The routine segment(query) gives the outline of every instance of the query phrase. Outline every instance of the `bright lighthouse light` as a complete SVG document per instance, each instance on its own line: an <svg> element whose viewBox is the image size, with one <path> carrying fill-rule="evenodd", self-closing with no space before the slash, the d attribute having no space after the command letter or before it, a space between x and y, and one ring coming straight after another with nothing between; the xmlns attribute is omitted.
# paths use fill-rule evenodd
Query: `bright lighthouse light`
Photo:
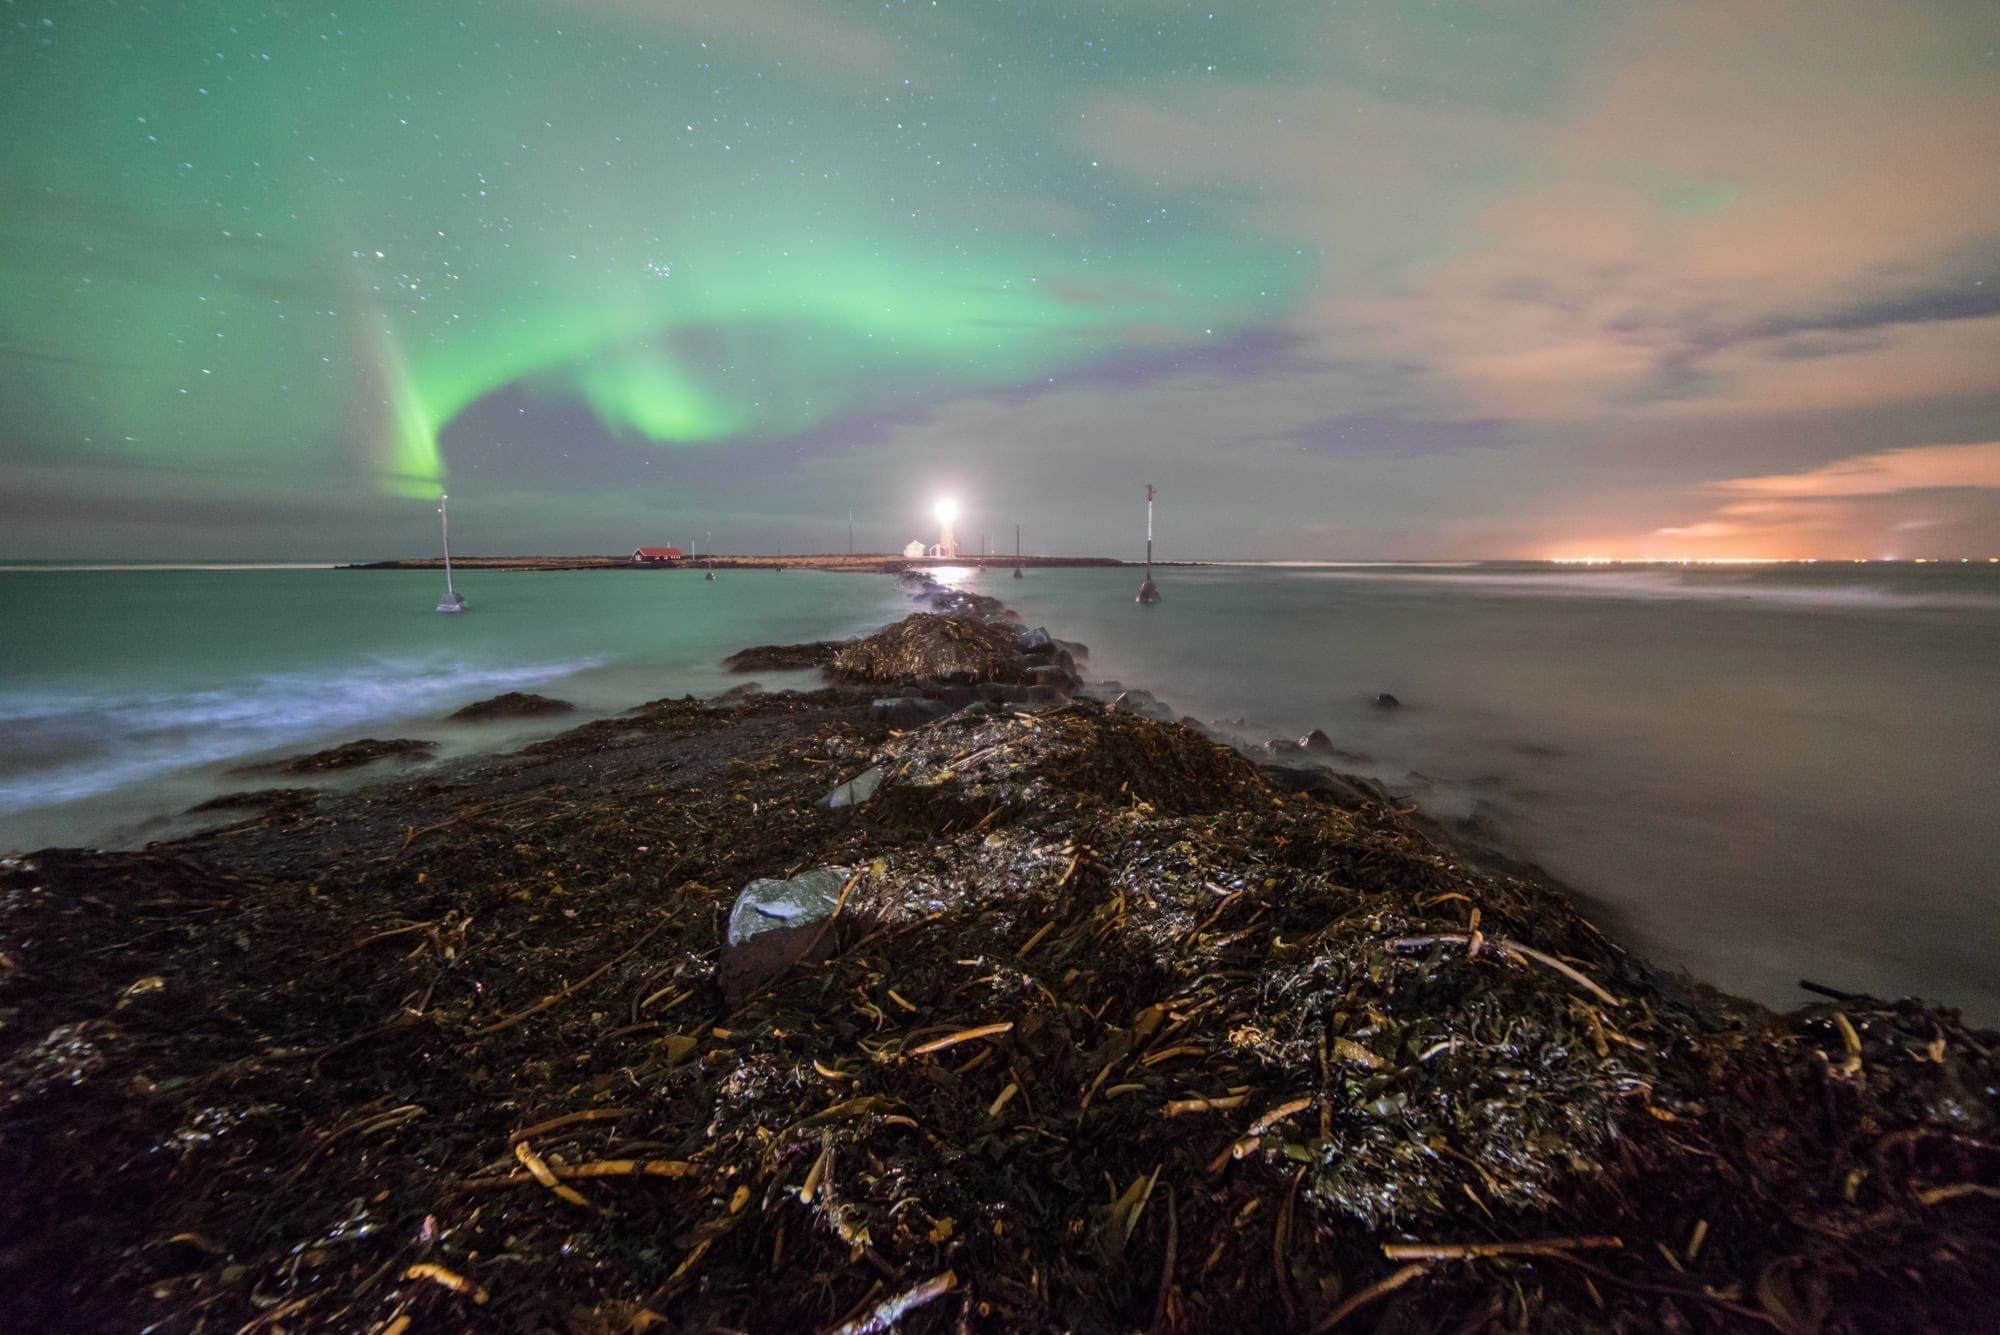
<svg viewBox="0 0 2000 1335"><path fill-rule="evenodd" d="M937 519L942 525L948 526L954 523L958 513L958 505L954 499L948 497L939 499L936 503L934 512Z"/></svg>

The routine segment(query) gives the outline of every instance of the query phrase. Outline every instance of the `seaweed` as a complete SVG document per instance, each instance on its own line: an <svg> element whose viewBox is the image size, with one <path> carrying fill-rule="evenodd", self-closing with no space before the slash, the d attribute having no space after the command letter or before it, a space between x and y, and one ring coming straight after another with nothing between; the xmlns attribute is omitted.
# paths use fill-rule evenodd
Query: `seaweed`
<svg viewBox="0 0 2000 1335"><path fill-rule="evenodd" d="M841 647L832 657L829 670L837 679L880 684L923 682L974 684L987 681L1017 683L1028 680L1029 667L1018 648L1013 630L978 617L915 613L885 630Z"/></svg>

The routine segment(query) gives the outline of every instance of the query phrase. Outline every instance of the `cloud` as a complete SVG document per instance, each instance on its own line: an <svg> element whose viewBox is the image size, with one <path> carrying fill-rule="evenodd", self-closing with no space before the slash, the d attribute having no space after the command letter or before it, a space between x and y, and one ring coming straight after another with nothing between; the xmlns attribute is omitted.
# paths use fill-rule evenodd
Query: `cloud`
<svg viewBox="0 0 2000 1335"><path fill-rule="evenodd" d="M1097 99L1083 122L1091 147L1126 168L1171 180L1220 182L1241 221L1321 256L1317 295L1298 311L1298 325L1330 359L1411 366L1414 414L1602 424L1699 415L1789 413L1990 393L2000 379L1983 326L2000 321L2000 271L1991 202L2000 196L2000 85L1942 54L1991 39L1951 6L1828 0L1804 29L1783 9L1693 0L1631 8L1620 21L1557 36L1563 69L1540 98L1497 109L1446 96L1399 101L1380 83L1300 74L1288 85L1241 83ZM1975 346L1930 355L1954 336Z"/></svg>
<svg viewBox="0 0 2000 1335"><path fill-rule="evenodd" d="M1514 443L1514 436L1507 422L1493 418L1459 420L1412 417L1400 411L1350 413L1319 419L1277 438L1296 442L1311 452L1348 457L1379 454L1408 458L1435 455L1456 455L1472 450L1501 448Z"/></svg>
<svg viewBox="0 0 2000 1335"><path fill-rule="evenodd" d="M1661 536L1702 540L1737 536L1748 531L1746 526L1717 520L1713 520L1682 526L1666 526L1654 531Z"/></svg>
<svg viewBox="0 0 2000 1335"><path fill-rule="evenodd" d="M1653 528L1649 538L1667 540L1677 552L1710 550L1741 554L1811 556L1922 554L1906 547L1913 535L1920 535L1933 551L1960 553L1989 546L2000 507L2000 441L1983 443L1916 446L1855 455L1796 472L1721 479L1704 484L1701 490L1726 498L1700 519ZM1650 555L1672 554L1659 552L1642 541L1636 549ZM1626 550L1614 541L1606 549Z"/></svg>
<svg viewBox="0 0 2000 1335"><path fill-rule="evenodd" d="M1765 497L1802 498L1872 496L1935 488L2000 488L2000 441L1973 444L1937 445L1890 450L1839 460L1805 472L1721 480L1712 484L1714 490Z"/></svg>

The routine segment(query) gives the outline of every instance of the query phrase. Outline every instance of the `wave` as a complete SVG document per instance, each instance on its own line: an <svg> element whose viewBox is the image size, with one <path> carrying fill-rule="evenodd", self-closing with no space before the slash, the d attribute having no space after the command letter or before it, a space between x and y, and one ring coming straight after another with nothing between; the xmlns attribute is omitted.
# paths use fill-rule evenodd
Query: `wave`
<svg viewBox="0 0 2000 1335"><path fill-rule="evenodd" d="M110 695L40 691L0 693L0 721L10 738L5 772L0 774L0 814L22 811L100 794L150 777L324 737L364 724L424 713L495 690L548 681L599 665L595 658L498 668L432 661L378 660L334 671L274 674L215 689Z"/></svg>

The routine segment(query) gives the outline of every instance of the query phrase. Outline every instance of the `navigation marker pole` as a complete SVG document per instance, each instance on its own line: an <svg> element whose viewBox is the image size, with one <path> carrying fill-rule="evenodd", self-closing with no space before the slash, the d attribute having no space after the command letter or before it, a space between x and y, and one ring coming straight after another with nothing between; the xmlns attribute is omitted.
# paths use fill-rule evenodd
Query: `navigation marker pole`
<svg viewBox="0 0 2000 1335"><path fill-rule="evenodd" d="M1016 524L1016 563L1013 571L1012 578L1017 579L1023 578L1023 573L1021 565L1021 557L1020 526Z"/></svg>
<svg viewBox="0 0 2000 1335"><path fill-rule="evenodd" d="M1156 492L1154 486L1149 483L1146 487L1147 509L1146 575L1135 601L1142 604L1157 604L1162 600L1152 575L1153 503Z"/></svg>
<svg viewBox="0 0 2000 1335"><path fill-rule="evenodd" d="M438 512L441 518L441 534L443 545L444 567L447 584L446 593L437 606L436 611L448 613L460 613L467 609L468 604L462 594L457 593L453 585L452 572L449 552L448 531L447 495L440 493Z"/></svg>

